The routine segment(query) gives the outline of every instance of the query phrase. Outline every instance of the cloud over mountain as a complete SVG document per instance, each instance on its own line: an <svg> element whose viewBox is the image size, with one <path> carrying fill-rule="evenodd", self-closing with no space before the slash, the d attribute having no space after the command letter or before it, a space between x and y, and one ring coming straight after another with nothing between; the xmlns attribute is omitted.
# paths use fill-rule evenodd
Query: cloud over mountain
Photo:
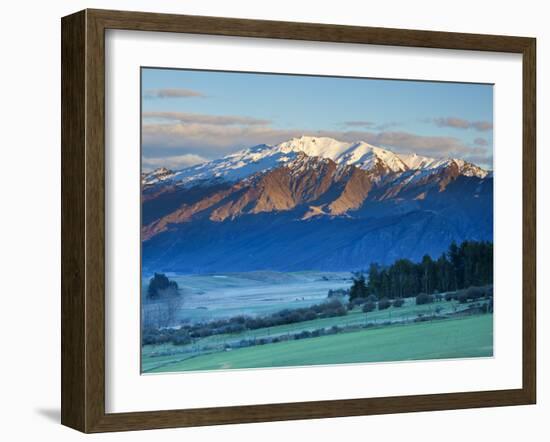
<svg viewBox="0 0 550 442"><path fill-rule="evenodd" d="M202 93L194 90L181 88L162 88L160 89L148 89L144 91L144 98L148 99L157 98L203 98L207 96Z"/></svg>
<svg viewBox="0 0 550 442"><path fill-rule="evenodd" d="M422 155L441 157L457 156L468 160L474 156L484 155L488 161L482 165L491 167L492 154L487 155L487 149L483 149L480 145L472 146L467 145L458 138L450 136L421 135L405 131L375 130L310 130L298 128L274 128L270 120L236 115L212 115L178 112L145 112L142 132L144 147L148 149L151 157L154 149L176 148L180 154L192 153L211 158L236 151L244 147L262 143L275 144L291 138L307 134L320 137L324 136L350 142L361 140L376 145L390 148L400 153L410 153L415 152Z"/></svg>
<svg viewBox="0 0 550 442"><path fill-rule="evenodd" d="M473 129L484 132L487 131L492 130L493 126L492 122L486 121L471 121L455 117L442 117L438 118L435 118L432 120L435 125L439 127L446 127L458 129Z"/></svg>
<svg viewBox="0 0 550 442"><path fill-rule="evenodd" d="M185 112L179 112L163 111L159 112L153 111L143 112L142 118L147 119L151 119L175 121L182 123L193 123L213 125L266 125L270 123L269 120L253 118L254 117L227 115L217 115L201 114Z"/></svg>
<svg viewBox="0 0 550 442"><path fill-rule="evenodd" d="M199 155L193 154L184 154L180 155L161 157L156 157L152 158L148 157L142 157L142 168L145 170L154 169L162 167L173 169L180 169L202 163L207 161L207 159Z"/></svg>

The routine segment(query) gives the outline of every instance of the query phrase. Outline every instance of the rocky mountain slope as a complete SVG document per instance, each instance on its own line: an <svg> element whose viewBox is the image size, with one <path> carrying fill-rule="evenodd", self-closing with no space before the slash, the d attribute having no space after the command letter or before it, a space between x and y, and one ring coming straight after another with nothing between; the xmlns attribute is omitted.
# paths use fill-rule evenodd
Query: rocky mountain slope
<svg viewBox="0 0 550 442"><path fill-rule="evenodd" d="M213 161L179 171L157 170L142 177L142 219L143 263L144 269L186 272L243 271L252 270L352 270L366 267L371 261L388 262L401 257L417 259L426 253L437 255L453 240L474 239L492 239L492 173L460 159L436 159L412 155L399 155L363 142L345 143L328 138L301 137L274 146L260 145Z"/></svg>

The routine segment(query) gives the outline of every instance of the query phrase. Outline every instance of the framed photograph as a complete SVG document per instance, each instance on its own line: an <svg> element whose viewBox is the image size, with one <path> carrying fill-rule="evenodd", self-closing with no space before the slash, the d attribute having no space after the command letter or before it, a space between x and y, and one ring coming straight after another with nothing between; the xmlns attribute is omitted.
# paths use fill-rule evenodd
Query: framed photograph
<svg viewBox="0 0 550 442"><path fill-rule="evenodd" d="M87 10L62 18L62 423L84 432L98 432L531 404L536 401L535 292L536 273L535 38L95 10Z"/></svg>

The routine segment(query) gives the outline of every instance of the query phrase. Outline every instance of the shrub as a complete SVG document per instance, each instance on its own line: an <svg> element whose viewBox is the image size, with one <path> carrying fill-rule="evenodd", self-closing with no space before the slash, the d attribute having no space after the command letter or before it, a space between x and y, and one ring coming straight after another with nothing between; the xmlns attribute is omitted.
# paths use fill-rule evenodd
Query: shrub
<svg viewBox="0 0 550 442"><path fill-rule="evenodd" d="M469 287L465 292L468 299L470 299L474 301L484 297L485 296L485 292L482 288L478 287Z"/></svg>
<svg viewBox="0 0 550 442"><path fill-rule="evenodd" d="M155 345L167 343L171 341L171 336L165 333L162 333L155 330L149 330L143 332L142 339L142 345Z"/></svg>
<svg viewBox="0 0 550 442"><path fill-rule="evenodd" d="M452 301L456 296L456 292L447 292L444 296L445 301Z"/></svg>
<svg viewBox="0 0 550 442"><path fill-rule="evenodd" d="M321 318L326 318L331 317L342 316L347 315L348 311L346 307L340 302L337 301L336 303L330 303L327 307L323 309L322 313L320 315Z"/></svg>
<svg viewBox="0 0 550 442"><path fill-rule="evenodd" d="M343 305L341 301L337 299L334 299L327 302L320 304L321 308L327 310L343 307Z"/></svg>
<svg viewBox="0 0 550 442"><path fill-rule="evenodd" d="M430 295L424 293L420 293L420 294L416 296L416 305L422 305L432 303L434 302L434 297Z"/></svg>
<svg viewBox="0 0 550 442"><path fill-rule="evenodd" d="M404 300L401 298L396 298L393 302L393 306L397 308L402 307L404 304Z"/></svg>
<svg viewBox="0 0 550 442"><path fill-rule="evenodd" d="M366 298L368 302L375 303L378 301L378 297L376 295L372 294L370 295Z"/></svg>
<svg viewBox="0 0 550 442"><path fill-rule="evenodd" d="M376 306L376 304L372 302L368 301L370 302L367 302L363 305L362 310L365 313L371 312L375 310Z"/></svg>
<svg viewBox="0 0 550 442"><path fill-rule="evenodd" d="M304 319L304 317L302 313L297 311L295 311L288 315L288 319L289 323L295 323L302 322Z"/></svg>
<svg viewBox="0 0 550 442"><path fill-rule="evenodd" d="M312 333L310 331L304 330L294 335L294 339L296 340L303 339L311 337Z"/></svg>
<svg viewBox="0 0 550 442"><path fill-rule="evenodd" d="M207 327L202 327L192 332L191 337L198 338L200 337L201 338L207 337L213 335L212 330Z"/></svg>
<svg viewBox="0 0 550 442"><path fill-rule="evenodd" d="M229 333L240 333L245 331L246 329L244 325L242 324L237 324L232 324L227 326L226 328L226 332Z"/></svg>
<svg viewBox="0 0 550 442"><path fill-rule="evenodd" d="M386 298L383 298L379 300L378 305L378 310L384 310L389 308L392 304L390 300Z"/></svg>
<svg viewBox="0 0 550 442"><path fill-rule="evenodd" d="M185 345L189 344L193 341L192 340L190 336L186 334L179 334L175 336L174 336L171 342L175 345Z"/></svg>
<svg viewBox="0 0 550 442"><path fill-rule="evenodd" d="M169 280L164 274L160 273L155 273L153 277L149 282L148 292L148 297L152 299L160 297L161 292L171 289L171 292L178 294L178 284L174 281Z"/></svg>
<svg viewBox="0 0 550 442"><path fill-rule="evenodd" d="M347 306L349 311L356 307L362 305L366 302L366 298L355 298L349 302Z"/></svg>

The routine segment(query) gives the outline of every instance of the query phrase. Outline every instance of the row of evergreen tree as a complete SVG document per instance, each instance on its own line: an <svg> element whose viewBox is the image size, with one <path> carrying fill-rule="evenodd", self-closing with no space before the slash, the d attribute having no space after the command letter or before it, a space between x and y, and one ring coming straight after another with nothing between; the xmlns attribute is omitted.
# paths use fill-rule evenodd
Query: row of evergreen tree
<svg viewBox="0 0 550 442"><path fill-rule="evenodd" d="M353 284L350 290L350 299L363 298L373 295L379 298L398 298L415 296L421 293L431 294L458 290L474 286L480 286L493 283L493 243L485 241L465 241L458 245L454 242L450 245L448 251L444 253L436 260L426 254L418 264L406 259L400 259L388 266L382 266L377 263L372 263L368 271L368 280L361 271L355 275Z"/></svg>

